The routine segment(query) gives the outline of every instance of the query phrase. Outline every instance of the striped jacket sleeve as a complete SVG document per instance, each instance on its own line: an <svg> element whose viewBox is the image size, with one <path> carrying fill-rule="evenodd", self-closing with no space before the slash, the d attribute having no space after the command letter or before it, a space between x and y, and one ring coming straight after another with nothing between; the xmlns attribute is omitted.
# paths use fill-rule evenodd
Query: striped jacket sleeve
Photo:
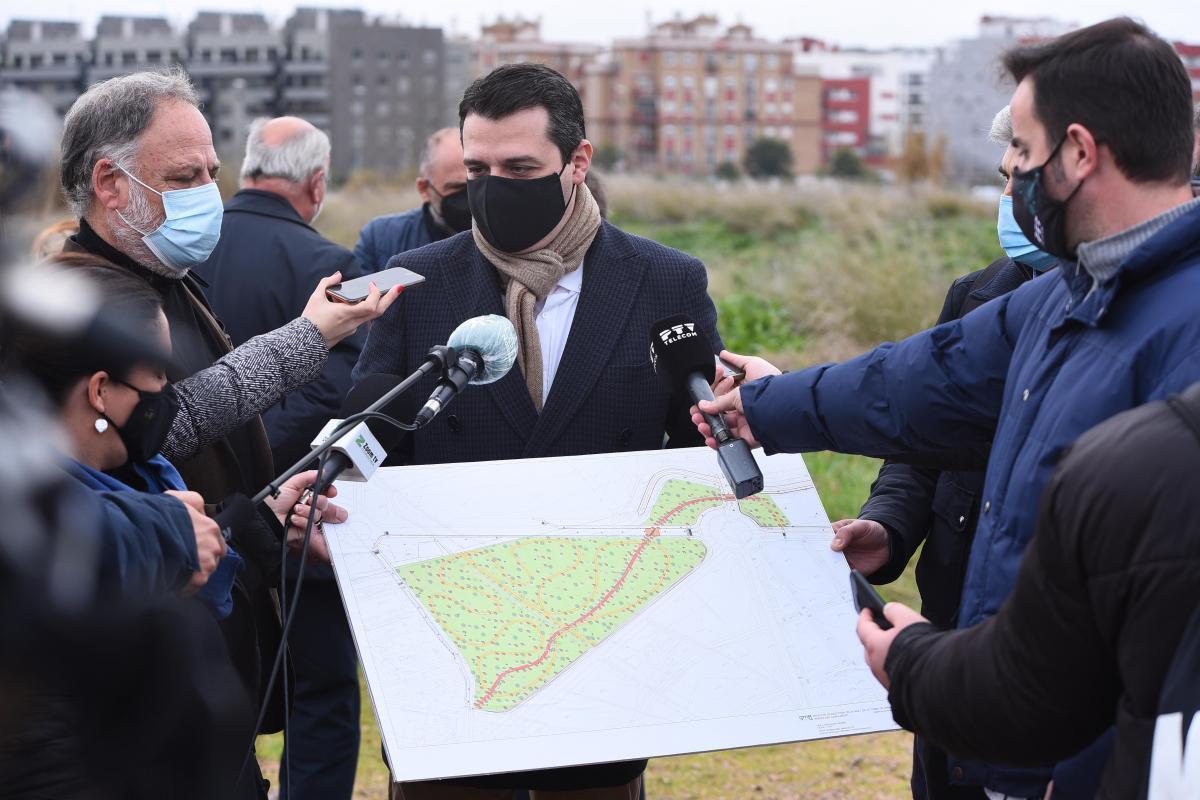
<svg viewBox="0 0 1200 800"><path fill-rule="evenodd" d="M286 393L307 383L319 375L329 355L329 350L319 330L310 320L300 317L277 329L250 339L220 359L210 367L174 384L181 407L168 434L162 453L169 461L185 461L214 441L273 405Z"/></svg>

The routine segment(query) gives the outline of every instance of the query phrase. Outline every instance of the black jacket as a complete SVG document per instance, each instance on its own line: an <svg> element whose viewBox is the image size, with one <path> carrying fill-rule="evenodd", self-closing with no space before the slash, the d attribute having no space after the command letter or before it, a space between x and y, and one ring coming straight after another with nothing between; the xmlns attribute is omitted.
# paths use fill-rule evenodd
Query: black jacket
<svg viewBox="0 0 1200 800"><path fill-rule="evenodd" d="M1200 470L1200 383L1182 395L1127 411L1090 430L1067 452L1042 495L1035 535L1025 555L1014 591L996 616L970 629L941 633L928 623L911 626L894 639L885 667L891 682L890 698L896 722L933 740L955 755L1017 765L1046 765L1074 754L1115 723L1115 745L1102 777L1101 798L1134 798L1144 789L1160 693L1174 653L1200 596L1200 503L1194 490Z"/></svg>
<svg viewBox="0 0 1200 800"><path fill-rule="evenodd" d="M922 613L941 628L954 628L972 537L978 518L986 458L983 452L979 471L943 471L886 460L858 516L881 523L889 531L890 557L887 564L868 577L876 585L896 581L923 542L924 546L917 564L916 577L922 601ZM956 279L949 290L937 324L957 319L986 302L1011 292L1034 276L1030 269L1004 256L983 269Z"/></svg>
<svg viewBox="0 0 1200 800"><path fill-rule="evenodd" d="M275 193L243 188L226 203L220 241L208 260L194 270L206 281L206 296L236 347L253 337L281 327L300 315L319 280L340 270L345 281L362 275L361 266L347 249L327 240L302 220L288 201ZM313 439L328 420L337 416L350 385L350 375L366 337L362 330L333 348L319 378L289 393L262 415L278 469L284 469L306 453Z"/></svg>

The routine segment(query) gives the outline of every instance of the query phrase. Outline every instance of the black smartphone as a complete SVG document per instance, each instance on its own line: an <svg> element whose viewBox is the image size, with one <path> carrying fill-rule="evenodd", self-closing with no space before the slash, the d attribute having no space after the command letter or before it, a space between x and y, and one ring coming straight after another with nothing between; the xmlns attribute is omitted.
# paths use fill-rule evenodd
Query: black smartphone
<svg viewBox="0 0 1200 800"><path fill-rule="evenodd" d="M856 610L860 615L864 608L871 610L873 619L880 628L884 630L892 629L893 625L884 615L883 608L885 603L882 597L864 575L856 569L851 569L850 574L850 584Z"/></svg>
<svg viewBox="0 0 1200 800"><path fill-rule="evenodd" d="M353 304L359 303L369 295L370 284L374 282L382 294L398 285L405 289L421 283L426 279L422 275L401 267L396 267L333 285L326 290L327 297L332 301Z"/></svg>

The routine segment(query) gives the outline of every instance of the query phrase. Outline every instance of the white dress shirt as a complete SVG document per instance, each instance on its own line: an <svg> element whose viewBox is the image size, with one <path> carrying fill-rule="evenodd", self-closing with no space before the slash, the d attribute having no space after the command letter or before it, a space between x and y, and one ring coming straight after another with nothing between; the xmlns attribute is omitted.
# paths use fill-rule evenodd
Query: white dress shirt
<svg viewBox="0 0 1200 800"><path fill-rule="evenodd" d="M566 274L547 297L538 301L534 308L535 320L541 345L543 369L543 407L553 384L572 325L581 292L583 277L583 265L581 261L580 267Z"/></svg>

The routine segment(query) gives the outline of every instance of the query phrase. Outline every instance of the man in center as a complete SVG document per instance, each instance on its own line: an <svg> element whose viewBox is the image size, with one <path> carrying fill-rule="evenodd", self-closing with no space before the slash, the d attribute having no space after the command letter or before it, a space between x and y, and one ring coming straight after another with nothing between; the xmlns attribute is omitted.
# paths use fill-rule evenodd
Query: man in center
<svg viewBox="0 0 1200 800"><path fill-rule="evenodd" d="M354 374L355 382L372 373L408 374L466 318L499 313L513 322L519 339L518 364L502 379L486 386L469 387L426 427L407 439L401 459L417 464L576 455L696 445L702 443L688 416L689 399L663 390L648 359L651 324L671 314L689 314L717 348L716 311L707 293L706 269L696 258L621 231L603 219L585 183L594 149L586 137L581 99L569 81L547 66L525 63L501 66L466 89L459 112L473 230L391 259L387 267L403 266L427 277L426 283L406 291L388 313L374 323ZM645 760L455 780L394 785L393 796L407 800L509 800L514 789L530 789L533 800L632 800L638 797ZM422 399L434 388L429 378L412 393Z"/></svg>

